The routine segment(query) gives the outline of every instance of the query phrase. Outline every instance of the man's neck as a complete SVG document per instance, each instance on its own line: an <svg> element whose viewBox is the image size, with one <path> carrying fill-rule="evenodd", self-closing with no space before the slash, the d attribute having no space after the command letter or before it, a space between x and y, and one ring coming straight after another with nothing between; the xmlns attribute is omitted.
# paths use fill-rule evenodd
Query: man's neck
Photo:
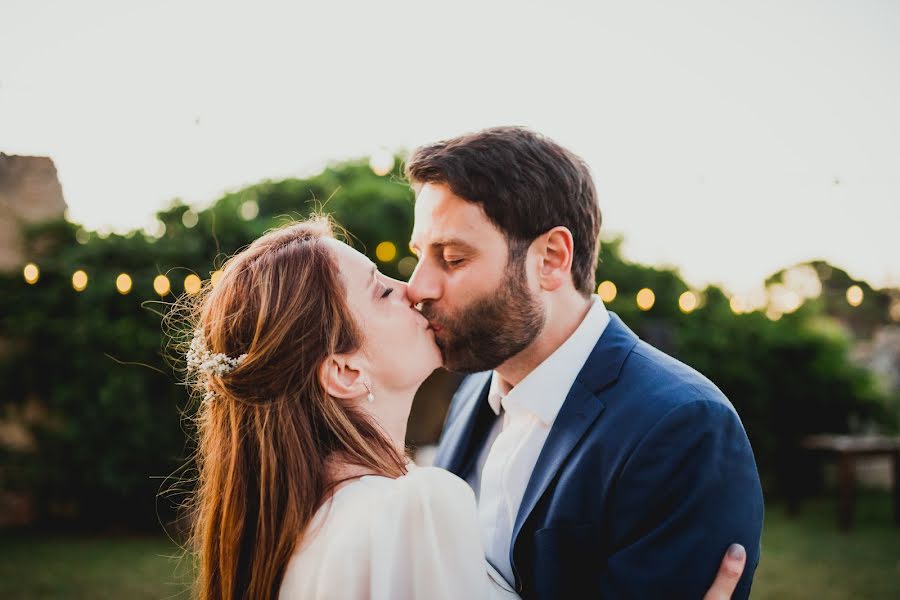
<svg viewBox="0 0 900 600"><path fill-rule="evenodd" d="M572 289L571 293L562 294L554 299L548 306L544 328L538 336L528 347L499 366L496 371L500 378L501 389L506 393L521 381L559 348L577 329L589 311L593 302L592 297L586 298Z"/></svg>

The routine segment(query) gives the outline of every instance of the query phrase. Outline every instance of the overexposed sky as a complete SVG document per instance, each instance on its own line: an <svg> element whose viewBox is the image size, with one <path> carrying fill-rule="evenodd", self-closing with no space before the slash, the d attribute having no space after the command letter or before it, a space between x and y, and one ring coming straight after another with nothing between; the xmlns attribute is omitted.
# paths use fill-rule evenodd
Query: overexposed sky
<svg viewBox="0 0 900 600"><path fill-rule="evenodd" d="M594 169L604 213L604 229L626 236L626 256L643 263L677 265L691 284L720 283L737 292L751 287L775 270L801 260L824 258L877 285L900 285L900 2L888 0L617 2L390 2L132 2L0 0L0 152L51 156L55 160L72 219L91 228L132 229L150 224L153 213L176 196L201 208L227 191L264 179L307 175L329 160L365 155L379 148L402 149L495 124L521 124L537 129L582 155Z"/></svg>

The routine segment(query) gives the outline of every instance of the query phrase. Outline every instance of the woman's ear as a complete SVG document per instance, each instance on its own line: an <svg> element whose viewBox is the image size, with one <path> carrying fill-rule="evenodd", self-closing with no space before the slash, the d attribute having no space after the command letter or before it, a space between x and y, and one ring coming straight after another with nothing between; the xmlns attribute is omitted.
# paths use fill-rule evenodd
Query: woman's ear
<svg viewBox="0 0 900 600"><path fill-rule="evenodd" d="M366 385L367 381L363 361L354 355L336 354L328 357L320 366L318 374L320 383L325 391L333 397L345 400L351 400L363 397L369 393Z"/></svg>

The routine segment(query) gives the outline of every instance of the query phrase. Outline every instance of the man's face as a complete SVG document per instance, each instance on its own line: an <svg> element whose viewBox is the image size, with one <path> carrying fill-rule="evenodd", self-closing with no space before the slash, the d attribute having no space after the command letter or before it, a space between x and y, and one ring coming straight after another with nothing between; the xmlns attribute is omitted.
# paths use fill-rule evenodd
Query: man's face
<svg viewBox="0 0 900 600"><path fill-rule="evenodd" d="M529 284L524 251L510 261L509 247L505 236L487 217L480 205L466 201L454 195L446 185L428 183L421 187L416 199L414 228L410 245L420 260L409 282L407 293L430 322L446 368L461 372L476 372L495 368L527 347L542 330L544 322L543 308Z"/></svg>

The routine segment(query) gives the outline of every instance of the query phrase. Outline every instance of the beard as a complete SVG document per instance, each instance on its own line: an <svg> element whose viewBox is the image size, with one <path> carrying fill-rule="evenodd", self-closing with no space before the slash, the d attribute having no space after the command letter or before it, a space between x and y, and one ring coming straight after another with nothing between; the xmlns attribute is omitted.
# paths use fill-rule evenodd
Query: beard
<svg viewBox="0 0 900 600"><path fill-rule="evenodd" d="M510 266L509 277L503 279L496 290L472 301L457 314L439 314L428 301L422 304L421 312L430 321L441 327L441 331L435 333L435 339L442 355L444 368L461 373L472 373L494 369L526 348L540 334L545 322L545 314L542 305L532 295L528 287L523 259L517 268Z"/></svg>

